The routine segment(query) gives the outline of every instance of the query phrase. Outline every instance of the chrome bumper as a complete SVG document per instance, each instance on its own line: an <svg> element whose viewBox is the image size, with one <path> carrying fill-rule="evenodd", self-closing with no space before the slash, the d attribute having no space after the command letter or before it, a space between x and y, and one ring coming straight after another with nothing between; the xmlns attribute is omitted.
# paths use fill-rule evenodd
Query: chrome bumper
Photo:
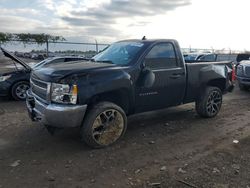
<svg viewBox="0 0 250 188"><path fill-rule="evenodd" d="M75 127L81 126L87 107L87 105L73 105L51 104L45 104L41 102L34 97L28 89L27 94L26 104L28 111L29 115L32 120L33 121L37 121L47 126L58 127L58 128Z"/></svg>
<svg viewBox="0 0 250 188"><path fill-rule="evenodd" d="M250 86L250 78L248 77L237 77L238 82L241 84L242 84Z"/></svg>

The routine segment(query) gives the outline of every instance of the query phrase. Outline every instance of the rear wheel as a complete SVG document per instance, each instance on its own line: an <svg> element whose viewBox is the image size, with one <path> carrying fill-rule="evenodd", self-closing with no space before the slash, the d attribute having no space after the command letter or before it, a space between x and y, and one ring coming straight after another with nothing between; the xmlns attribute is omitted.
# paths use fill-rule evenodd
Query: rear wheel
<svg viewBox="0 0 250 188"><path fill-rule="evenodd" d="M127 126L127 120L125 112L118 106L116 104L108 102L102 102L100 103L95 105L87 114L84 121L81 131L81 135L86 144L94 148L100 148L105 147L111 145L119 140L124 134L126 130Z"/></svg>
<svg viewBox="0 0 250 188"><path fill-rule="evenodd" d="M220 89L216 87L207 87L204 92L196 102L196 110L197 112L200 116L210 118L216 116L220 110L222 103L222 93Z"/></svg>
<svg viewBox="0 0 250 188"><path fill-rule="evenodd" d="M12 97L16 100L25 100L26 98L26 92L30 87L29 82L25 81L21 81L16 83L12 86L11 93Z"/></svg>

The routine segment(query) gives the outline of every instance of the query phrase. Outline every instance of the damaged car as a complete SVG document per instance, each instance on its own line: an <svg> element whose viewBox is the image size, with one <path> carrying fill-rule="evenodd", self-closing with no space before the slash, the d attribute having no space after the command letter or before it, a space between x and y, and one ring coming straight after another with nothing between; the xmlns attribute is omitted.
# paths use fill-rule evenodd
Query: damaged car
<svg viewBox="0 0 250 188"><path fill-rule="evenodd" d="M195 102L197 112L201 117L210 118L214 117L219 113L222 103L222 95L233 90L235 77L232 62L219 62L185 63L181 50L177 41L173 40L161 39L163 40L128 40L117 42L111 45L104 51L98 54L90 61L78 62L73 64L69 62L67 63L41 68L33 71L31 77L31 87L27 93L28 96L26 101L27 107L31 120L39 122L46 126L49 132L53 133L57 129L73 127L81 127L80 134L87 145L96 148L100 148L108 146L118 141L123 136L126 131L127 125L127 116L148 111L156 110L188 103Z"/></svg>
<svg viewBox="0 0 250 188"><path fill-rule="evenodd" d="M76 61L83 60L86 58L78 57L70 57L72 56L66 57L59 57L49 58L42 61L36 64L32 63L28 64L28 63L22 60L13 54L2 48L1 49L4 55L12 60L13 64L14 65L10 68L15 68L10 70L3 67L2 66L2 70L0 74L0 96L9 96L16 100L25 100L26 98L26 91L29 89L30 85L30 74L32 70L38 69L44 66L49 66L53 64L64 63L62 62Z"/></svg>
<svg viewBox="0 0 250 188"><path fill-rule="evenodd" d="M0 79L0 96L10 96L16 100L25 100L26 96L26 91L29 89L30 85L29 86L30 73L32 69L29 65L14 55L10 53L2 48L1 49L4 55L12 60L14 65L14 70L9 71L8 69L3 71L3 73L1 70ZM3 70L6 67L2 67Z"/></svg>

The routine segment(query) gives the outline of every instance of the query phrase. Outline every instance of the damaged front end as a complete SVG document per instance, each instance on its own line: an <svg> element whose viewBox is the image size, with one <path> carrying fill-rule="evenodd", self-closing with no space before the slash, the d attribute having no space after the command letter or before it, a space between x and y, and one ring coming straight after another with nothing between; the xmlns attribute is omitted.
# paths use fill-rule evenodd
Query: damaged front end
<svg viewBox="0 0 250 188"><path fill-rule="evenodd" d="M54 134L55 130L58 129L70 127L77 127L81 126L87 107L87 105L77 105L77 99L78 91L76 85L71 85L55 83L51 83L40 80L33 75L30 80L31 88L27 91L27 95L26 104L28 111L30 117L32 121L40 122L46 127L51 134Z"/></svg>

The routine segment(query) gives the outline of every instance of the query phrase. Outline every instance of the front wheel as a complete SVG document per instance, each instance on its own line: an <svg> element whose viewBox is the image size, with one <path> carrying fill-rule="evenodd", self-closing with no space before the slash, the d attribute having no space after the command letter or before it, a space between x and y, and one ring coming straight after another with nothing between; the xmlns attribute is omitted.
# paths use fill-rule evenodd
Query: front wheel
<svg viewBox="0 0 250 188"><path fill-rule="evenodd" d="M29 82L25 81L21 81L16 83L12 86L11 91L11 93L12 97L16 100L25 100L26 98L26 92L30 87Z"/></svg>
<svg viewBox="0 0 250 188"><path fill-rule="evenodd" d="M115 104L110 102L102 102L97 104L91 109L90 109L86 116L81 129L81 135L86 144L94 148L100 148L105 147L111 145L119 140L124 134L126 130L127 126L127 118L125 113L122 108L121 108Z"/></svg>
<svg viewBox="0 0 250 188"><path fill-rule="evenodd" d="M222 103L222 93L220 89L216 87L207 87L204 92L199 98L196 102L196 110L197 112L200 116L209 118L214 117L219 113Z"/></svg>

